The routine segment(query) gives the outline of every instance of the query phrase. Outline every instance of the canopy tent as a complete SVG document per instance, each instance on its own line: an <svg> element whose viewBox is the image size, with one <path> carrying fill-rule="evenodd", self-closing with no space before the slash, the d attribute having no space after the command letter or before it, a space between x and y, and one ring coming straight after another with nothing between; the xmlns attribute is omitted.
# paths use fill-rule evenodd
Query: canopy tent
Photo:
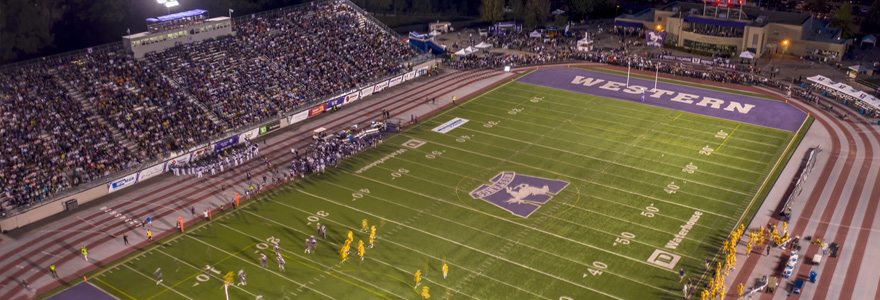
<svg viewBox="0 0 880 300"><path fill-rule="evenodd" d="M466 49L462 49L458 51L453 54L460 56L465 56L469 54L469 53L466 52Z"/></svg>
<svg viewBox="0 0 880 300"><path fill-rule="evenodd" d="M555 10L550 14L556 15L560 15L565 13L566 12L560 9L557 9Z"/></svg>
<svg viewBox="0 0 880 300"><path fill-rule="evenodd" d="M475 46L476 48L483 49L492 47L492 45L485 42L481 42L481 43Z"/></svg>
<svg viewBox="0 0 880 300"><path fill-rule="evenodd" d="M862 38L861 43L863 47L865 43L870 43L872 47L872 49L876 46L877 40L878 39L874 36L869 34Z"/></svg>
<svg viewBox="0 0 880 300"><path fill-rule="evenodd" d="M744 51L738 56L741 58L753 59L755 54L749 51Z"/></svg>
<svg viewBox="0 0 880 300"><path fill-rule="evenodd" d="M586 38L582 39L577 41L577 50L582 51L588 51L592 50L592 45L594 41L590 39Z"/></svg>
<svg viewBox="0 0 880 300"><path fill-rule="evenodd" d="M541 33L537 31L534 31L529 34L530 39L531 38L538 38L542 37L542 35Z"/></svg>
<svg viewBox="0 0 880 300"><path fill-rule="evenodd" d="M464 49L468 55L469 54L479 51L478 50L478 49L468 46L470 47L468 47Z"/></svg>
<svg viewBox="0 0 880 300"><path fill-rule="evenodd" d="M823 86L829 89L845 94L854 98L857 100L862 101L875 109L880 109L880 100L869 94L854 88L846 84L833 81L825 76L817 75L811 77L807 77L807 80Z"/></svg>
<svg viewBox="0 0 880 300"><path fill-rule="evenodd" d="M860 73L863 72L871 71L872 69L865 66L859 65L852 65L854 66L850 66L849 69Z"/></svg>

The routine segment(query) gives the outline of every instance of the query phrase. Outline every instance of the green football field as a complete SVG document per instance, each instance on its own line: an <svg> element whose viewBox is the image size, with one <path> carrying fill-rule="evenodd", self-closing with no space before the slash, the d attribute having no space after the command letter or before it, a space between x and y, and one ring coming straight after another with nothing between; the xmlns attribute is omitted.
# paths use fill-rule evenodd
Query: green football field
<svg viewBox="0 0 880 300"><path fill-rule="evenodd" d="M222 278L229 272L246 271L248 285L229 287L229 299L417 299L426 285L433 299L653 299L681 297L682 289L677 270L684 267L688 279L698 280L705 270L704 259L713 256L723 240L751 206L764 183L794 137L793 133L644 105L517 83L509 82L386 138L381 146L345 160L339 168L269 191L239 209L163 241L161 245L91 274L90 282L121 299L223 299ZM342 264L338 252L348 230L354 231L354 241L367 240L367 234L360 231L362 218L378 228L375 243L361 263L353 247L350 259ZM304 254L304 239L316 233L316 223L327 224L328 240L319 239L316 253ZM287 267L279 271L271 245L278 241ZM445 133L432 131L455 118L469 120ZM162 268L165 281L157 286L152 271ZM261 268L258 253L269 256L269 268ZM421 285L414 289L413 273L421 269ZM447 278L443 278L441 267L444 261L450 266ZM216 271L205 273L206 264Z"/></svg>

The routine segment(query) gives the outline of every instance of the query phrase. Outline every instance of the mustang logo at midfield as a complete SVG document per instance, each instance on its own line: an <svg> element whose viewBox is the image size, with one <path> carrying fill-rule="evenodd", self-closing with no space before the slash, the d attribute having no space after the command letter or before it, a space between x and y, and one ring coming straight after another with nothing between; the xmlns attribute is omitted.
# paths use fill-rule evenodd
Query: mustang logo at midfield
<svg viewBox="0 0 880 300"><path fill-rule="evenodd" d="M513 214L522 217L527 217L533 213L543 204L552 199L552 194L557 194L563 190L569 183L565 181L517 174L514 172L502 172L491 180L492 185L482 185L470 193L473 198L483 200L508 211Z"/></svg>

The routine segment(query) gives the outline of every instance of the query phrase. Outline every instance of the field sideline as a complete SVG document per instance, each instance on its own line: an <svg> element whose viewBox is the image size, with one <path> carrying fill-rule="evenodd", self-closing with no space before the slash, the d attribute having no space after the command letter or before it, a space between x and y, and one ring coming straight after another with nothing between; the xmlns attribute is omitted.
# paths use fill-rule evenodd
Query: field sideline
<svg viewBox="0 0 880 300"><path fill-rule="evenodd" d="M223 297L222 276L244 270L248 275L248 285L229 287L230 299L295 299L414 299L426 285L434 298L491 299L625 299L681 297L678 269L685 268L687 279L695 280L705 271L704 258L714 256L722 240L740 220L796 133L638 104L510 81L388 138L379 147L346 159L340 167L264 193L241 208L159 243L156 247L89 275L92 283L120 299L195 299ZM337 252L349 229L357 240L366 240L366 234L359 231L362 218L378 228L375 248L367 249L363 263L355 257L341 264ZM315 223L327 224L328 240L319 239L317 254L303 254L303 239L315 234ZM272 259L272 243L278 241L288 265L283 272ZM463 120L444 133L432 131L457 118ZM262 269L257 253L269 255L269 269ZM165 281L156 285L153 274L155 269L162 268ZM423 275L419 289L414 288L413 273L420 269ZM439 270L444 260L449 266L449 276L445 280ZM207 264L215 271L204 272Z"/></svg>

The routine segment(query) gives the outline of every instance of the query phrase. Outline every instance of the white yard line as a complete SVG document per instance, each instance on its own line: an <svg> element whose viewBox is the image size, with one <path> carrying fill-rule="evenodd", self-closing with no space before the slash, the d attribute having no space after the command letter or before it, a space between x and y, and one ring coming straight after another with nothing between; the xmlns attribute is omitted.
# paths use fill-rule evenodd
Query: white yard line
<svg viewBox="0 0 880 300"><path fill-rule="evenodd" d="M263 217L255 213L247 211L243 211L249 214L256 216L294 231L299 232L305 235L311 235L303 231L280 222L275 221L271 219ZM374 258L370 258L371 261L375 261L404 273L405 275L408 271L379 259ZM312 213L283 203L279 201L275 201L274 204L279 204L301 212L307 215L311 215ZM249 236L256 239L256 237L240 231L231 227L224 225L232 230L236 231L243 235ZM331 244L340 248L343 246L329 241L325 241L326 243ZM449 289L449 287L441 284L437 282L434 283L438 285ZM329 217L321 217L322 220L326 221L330 220ZM475 297L462 293L464 295L472 299L476 299ZM354 231L360 230L360 228L349 227ZM379 287L365 282L365 283L380 289ZM332 222L342 225L343 224L332 220ZM398 295L395 295L402 298L408 298ZM344 274L342 271L336 271L342 274ZM353 276L346 274L345 275L354 278ZM363 282L362 280L355 278L356 280ZM426 280L431 280L427 278L423 278ZM394 294L391 291L387 293ZM384 238L382 241L386 241Z"/></svg>
<svg viewBox="0 0 880 300"><path fill-rule="evenodd" d="M583 285L545 272L522 264L488 252L455 241L438 235L415 228L393 220L385 220L388 222L417 231L460 246L493 258L498 259L531 271L537 273L541 274L554 279L559 280L608 297L616 299L622 299L620 298L592 288ZM343 206L345 205L337 203L329 199L303 191L299 191L302 193L321 200ZM347 208L373 217L380 218L379 216L350 206L346 206ZM602 249L599 249L610 254L618 255ZM656 268L674 273L673 271L663 269L659 267ZM522 226L530 229L537 230L532 227ZM584 246L594 248L594 247L584 244ZM570 240L577 243L580 242Z"/></svg>
<svg viewBox="0 0 880 300"><path fill-rule="evenodd" d="M533 251L539 252L568 261L569 262L586 267L590 267L590 265L550 252L544 250L540 248L521 243L505 237L459 222L442 217L436 214L432 214L429 216L467 228L473 231L479 232L485 235L492 236L518 245L518 247L525 247ZM669 292L662 289L648 284L607 270L603 270L604 273L610 274L625 280L627 280L666 292ZM407 209L417 211L416 209L403 205L393 201L370 194L363 198L373 198L381 201L387 203ZM613 234L583 225L579 225L619 238L620 234ZM343 203L331 200L327 200L346 208L353 209L353 207ZM347 188L341 185L326 182L339 188L357 192L357 190ZM308 214L309 212L281 203L278 204L290 207ZM684 255L687 257L699 261L699 259ZM641 244L655 248L642 242ZM668 234L668 232L659 231L664 234ZM407 224L407 227L414 228ZM630 222L627 223L635 224Z"/></svg>
<svg viewBox="0 0 880 300"><path fill-rule="evenodd" d="M638 148L658 154L668 154L672 157L686 159L697 162L701 165L710 165L733 169L744 172L758 174L753 171L723 164L719 164L699 157L695 158L678 154L674 152L670 153L661 152L649 147L636 147ZM524 121L519 119L505 116L499 116L476 111L467 111L470 113L486 115L487 118L494 119L501 118L505 121L524 124L530 127L541 127L549 129L553 127L546 126L536 123ZM600 137L601 136L590 135L579 132L556 128L555 131L561 131L569 134L573 134L590 139L598 139L621 145L623 142ZM569 143L574 143L582 147L590 148L609 151L616 151L616 150L597 147L592 144L586 144L570 140L548 136L549 138ZM680 166L671 165L661 161L644 157L638 157L631 154L626 156L635 157L656 163L674 167L682 167ZM501 124L497 125L507 130L522 132L528 134L539 135L541 134L523 130L508 127ZM719 174L709 174L709 175L723 178L727 180L745 182L738 178L729 177ZM523 113L534 116L541 116L534 113L528 112ZM573 125L577 126L574 122L569 122ZM695 149L692 147L685 147L688 149ZM684 147L685 146L673 144L676 146ZM435 120L427 122L439 122ZM655 139L649 139L655 141Z"/></svg>
<svg viewBox="0 0 880 300"><path fill-rule="evenodd" d="M123 264L123 266L129 269L135 273L144 277L150 280L151 281L155 281L155 278L153 278L142 273L127 265L128 264ZM168 290L172 291L185 298L188 299L192 300L194 298L191 298L184 294L170 287L163 283L158 284L164 287Z"/></svg>
<svg viewBox="0 0 880 300"><path fill-rule="evenodd" d="M336 270L337 273L341 274L354 279L355 280L387 293L403 299L408 298L387 290L346 273ZM300 253L285 249L281 249L281 251L290 253L306 261L314 262L315 264L327 269L328 271L323 271L329 273L330 268L331 270L336 266L328 266L311 260L306 256ZM252 212L245 212L277 224L283 227L302 233L305 235L309 235L308 233L288 226L279 222L260 216ZM228 225L220 223L217 223L220 225L238 233L244 236L246 236L258 241L261 241L261 239L253 235L244 232ZM406 271L395 267L389 264L382 262L384 264L397 269L405 273ZM376 259L370 259L374 261L380 261Z"/></svg>
<svg viewBox="0 0 880 300"><path fill-rule="evenodd" d="M586 184L599 186L617 191L639 197L652 200L656 202L661 202L690 209L697 211L702 211L706 214L710 214L715 216L732 220L733 218L709 211L704 211L700 209L668 200L665 200L657 198L610 186L593 182L587 182L580 178L546 169L540 169L542 172L546 172L554 174L558 176L571 179L573 181L581 182ZM438 142L432 141L433 143L459 151L470 153L490 159L503 161L509 164L513 164L518 165L532 169L539 169L535 167L518 162L500 158L489 155L467 150ZM345 171L340 171L350 174L362 177L363 176ZM409 138L413 138L415 137L404 134L401 135ZM412 191L414 193L422 195L421 193ZM436 184L432 181L428 180L432 184ZM389 185L383 182L379 182L382 184ZM704 198L706 197L695 196L699 198ZM716 201L721 201L714 199L710 199ZM403 189L398 187L396 188Z"/></svg>
<svg viewBox="0 0 880 300"><path fill-rule="evenodd" d="M190 264L183 260L178 259L178 258L167 253L163 251L159 248L156 248L152 250L154 250L176 260L197 271L197 273L204 273L205 270ZM256 298L258 295L252 293L237 285L232 284L232 287L240 290ZM223 279L218 276L210 276L210 278L214 278L220 280L218 281L224 282L224 279Z"/></svg>
<svg viewBox="0 0 880 300"><path fill-rule="evenodd" d="M188 237L196 241L206 245L221 252L245 262L251 265L256 266L261 269L271 273L286 280L295 284L298 286L304 286L307 284L298 282L287 277L277 272L270 269L265 268L247 259L244 259L235 254L226 251L220 248L214 246L209 243L203 241L190 235L185 235ZM337 299L335 298L315 289L310 289L318 294L330 299ZM220 224L219 222L216 224Z"/></svg>

